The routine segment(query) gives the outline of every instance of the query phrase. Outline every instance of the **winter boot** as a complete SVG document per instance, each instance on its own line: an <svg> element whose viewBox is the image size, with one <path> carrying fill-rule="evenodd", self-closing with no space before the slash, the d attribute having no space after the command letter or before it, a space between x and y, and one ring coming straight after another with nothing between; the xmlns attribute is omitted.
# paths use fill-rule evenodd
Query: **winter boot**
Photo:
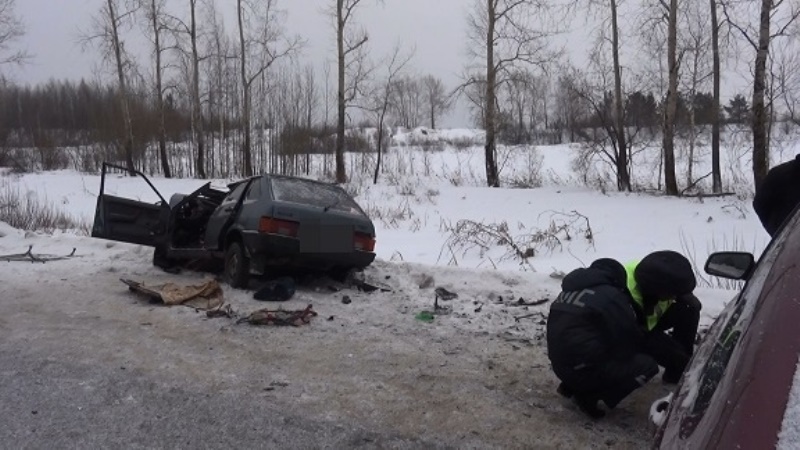
<svg viewBox="0 0 800 450"><path fill-rule="evenodd" d="M575 395L573 399L574 401L581 411L593 419L599 419L605 417L605 412L598 407L597 400L594 398L579 395Z"/></svg>

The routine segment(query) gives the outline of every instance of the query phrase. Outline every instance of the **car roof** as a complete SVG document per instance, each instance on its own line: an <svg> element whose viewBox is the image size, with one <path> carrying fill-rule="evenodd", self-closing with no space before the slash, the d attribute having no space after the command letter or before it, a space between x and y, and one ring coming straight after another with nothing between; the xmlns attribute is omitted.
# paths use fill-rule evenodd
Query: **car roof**
<svg viewBox="0 0 800 450"><path fill-rule="evenodd" d="M273 178L304 181L331 187L340 188L338 185L331 183L298 176L285 175L279 174L262 174L260 175L252 176L247 178L230 183L227 186L231 191L241 184L249 181L254 179L263 178Z"/></svg>

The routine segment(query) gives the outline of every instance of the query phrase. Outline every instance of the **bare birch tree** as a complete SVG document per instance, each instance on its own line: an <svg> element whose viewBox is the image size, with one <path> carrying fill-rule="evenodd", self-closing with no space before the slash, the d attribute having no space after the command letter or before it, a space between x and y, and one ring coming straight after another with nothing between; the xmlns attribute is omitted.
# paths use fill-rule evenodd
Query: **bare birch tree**
<svg viewBox="0 0 800 450"><path fill-rule="evenodd" d="M768 123L771 115L765 100L767 92L767 65L771 44L776 38L787 35L800 14L800 4L795 0L761 0L757 16L759 19L756 25L747 21L754 15L748 4L742 4L726 1L720 3L728 24L741 35L750 47L755 51L751 125L753 137L753 151L752 166L755 185L760 185L769 168L769 142Z"/></svg>
<svg viewBox="0 0 800 450"><path fill-rule="evenodd" d="M25 32L25 28L23 24L15 14L14 10L15 6L15 0L0 0L0 65L5 65L9 64L16 65L22 64L26 62L30 59L30 55L24 50L12 50L12 44L24 36Z"/></svg>
<svg viewBox="0 0 800 450"><path fill-rule="evenodd" d="M411 75L406 74L394 80L395 85L392 89L393 93L393 98L391 101L395 116L399 123L406 128L413 128L422 124L423 110L423 87L419 79Z"/></svg>
<svg viewBox="0 0 800 450"><path fill-rule="evenodd" d="M189 36L191 49L191 85L190 89L191 93L193 141L196 143L196 173L198 178L206 178L205 161L205 138L204 121L200 93L200 62L201 58L198 51L198 31L197 12L198 0L189 0L190 14L190 23L187 31Z"/></svg>
<svg viewBox="0 0 800 450"><path fill-rule="evenodd" d="M686 2L682 6L679 16L679 31L678 44L683 62L683 66L680 89L685 95L689 122L687 142L688 147L687 158L686 187L684 191L697 184L694 172L696 143L697 139L697 97L710 79L713 73L709 56L712 51L711 46L711 39L713 32L708 16L710 6L701 2Z"/></svg>
<svg viewBox="0 0 800 450"><path fill-rule="evenodd" d="M198 16L202 0L188 0L188 22L182 18L170 15L167 27L177 35L180 45L176 47L180 52L187 78L186 83L188 93L192 132L191 134L194 154L195 170L195 176L202 179L206 177L206 153L204 121L200 91L200 64L205 57L200 55L199 51L200 39L200 32ZM212 19L212 23L216 21L213 3L209 8L209 14Z"/></svg>
<svg viewBox="0 0 800 450"><path fill-rule="evenodd" d="M662 2L667 9L666 13L668 17L667 42L668 87L665 101L662 143L664 162L665 191L667 195L679 195L675 171L674 133L675 129L675 116L677 108L679 67L677 52L677 30L678 0L669 0L669 4Z"/></svg>
<svg viewBox="0 0 800 450"><path fill-rule="evenodd" d="M602 71L606 70L601 67L607 64L604 57L595 53L604 50L606 45L610 43L611 61L611 69L613 81L612 96L612 103L608 118L610 122L602 126L612 146L608 155L613 162L616 175L617 189L621 191L631 191L630 162L630 145L628 133L626 130L625 97L623 86L623 76L620 55L621 46L620 7L624 0L577 0L575 4L587 4L590 11L595 10L600 11L603 18L603 22L593 52L590 56L591 64ZM567 82L561 89L568 87L567 91L591 103L598 104L597 99L590 100L591 95L583 87L569 87L580 85L579 80L567 78L561 81ZM603 80L602 85L606 84L606 76L603 72L599 78ZM606 115L605 111L602 116Z"/></svg>
<svg viewBox="0 0 800 450"><path fill-rule="evenodd" d="M362 4L364 0L335 0L335 4L329 13L334 19L336 35L337 57L337 128L335 154L336 178L337 183L347 182L347 178L344 155L346 110L358 96L362 94L362 86L370 71L366 58L366 45L368 41L368 35L365 29L355 27L354 16L357 9Z"/></svg>
<svg viewBox="0 0 800 450"><path fill-rule="evenodd" d="M756 55L754 65L754 75L752 105L753 157L753 172L755 185L758 186L766 176L769 166L769 137L767 133L767 125L768 115L765 104L766 84L766 69L771 37L770 31L772 10L774 6L774 0L762 0L756 48ZM778 3L784 3L779 0Z"/></svg>
<svg viewBox="0 0 800 450"><path fill-rule="evenodd" d="M289 37L285 36L281 22L284 12L277 9L277 0L237 0L237 17L239 40L239 61L242 98L241 111L241 119L243 130L242 154L243 158L243 175L248 177L254 174L252 159L252 121L252 84L263 76L277 62L285 58L293 56L302 44L300 37Z"/></svg>
<svg viewBox="0 0 800 450"><path fill-rule="evenodd" d="M123 151L127 169L133 174L135 167L133 156L133 147L134 143L133 128L129 100L127 71L130 65L130 60L124 48L124 42L121 35L122 31L130 26L136 10L136 4L124 4L117 0L106 0L98 13L94 18L91 34L83 37L84 44L97 42L103 52L105 60L114 66L117 79L117 95L123 117L124 134L123 141Z"/></svg>
<svg viewBox="0 0 800 450"><path fill-rule="evenodd" d="M310 134L314 123L315 112L319 104L319 94L317 90L316 77L313 65L310 64L305 67L303 72L304 90L302 99L306 122L306 132ZM305 149L305 174L309 176L311 169L311 146L307 145Z"/></svg>
<svg viewBox="0 0 800 450"><path fill-rule="evenodd" d="M228 124L234 115L231 111L237 97L236 78L237 69L232 64L236 59L231 38L225 31L222 19L213 9L206 9L207 16L204 21L208 27L210 37L206 42L206 54L210 59L210 63L206 65L208 81L208 117L216 122L210 127L217 133L218 139L212 139L208 153L211 176L223 176L228 177L242 171L234 169L233 154L226 148L227 142L225 138ZM214 161L215 155L213 147L215 141L218 145L218 160Z"/></svg>
<svg viewBox="0 0 800 450"><path fill-rule="evenodd" d="M381 168L386 118L391 106L391 101L394 96L393 91L396 86L395 81L404 69L413 56L413 52L406 55L402 55L400 45L396 45L391 55L386 62L380 65L386 67L385 77L379 84L371 96L369 108L371 112L375 116L377 129L377 160L374 172L373 183L377 184L378 179Z"/></svg>
<svg viewBox="0 0 800 450"><path fill-rule="evenodd" d="M620 47L619 27L618 18L618 0L609 0L611 22L613 70L614 74L614 126L615 140L617 143L617 154L615 158L618 190L622 191L631 189L628 146L625 125L624 102L622 87L622 77L619 53Z"/></svg>
<svg viewBox="0 0 800 450"><path fill-rule="evenodd" d="M721 74L720 51L719 38L720 26L717 11L717 0L709 0L710 7L712 59L713 86L712 119L712 192L717 194L722 192L721 164L720 163L720 117L721 113L720 106L720 94Z"/></svg>
<svg viewBox="0 0 800 450"><path fill-rule="evenodd" d="M432 75L426 75L421 80L423 88L423 100L431 128L436 129L436 120L450 109L452 105L451 98L446 90L442 80Z"/></svg>
<svg viewBox="0 0 800 450"><path fill-rule="evenodd" d="M468 18L468 33L469 49L472 62L468 67L465 81L459 89L462 92L475 85L484 86L482 123L486 133L485 150L485 164L486 182L489 187L499 187L499 174L497 162L497 145L498 117L497 96L499 88L508 83L515 70L526 65L540 66L553 60L556 54L548 49L549 39L553 32L545 27L556 22L548 17L547 3L536 0L475 0ZM534 19L542 21L537 24Z"/></svg>
<svg viewBox="0 0 800 450"><path fill-rule="evenodd" d="M162 60L165 49L163 42L163 33L168 29L165 21L164 8L165 0L140 0L148 22L151 41L153 46L152 53L153 57L154 93L156 108L158 128L158 150L162 172L166 178L172 178L166 147L165 107L164 98L163 75L164 66Z"/></svg>
<svg viewBox="0 0 800 450"><path fill-rule="evenodd" d="M774 89L781 101L785 114L784 118L790 122L796 125L800 124L800 53L798 53L798 43L785 41L773 54Z"/></svg>

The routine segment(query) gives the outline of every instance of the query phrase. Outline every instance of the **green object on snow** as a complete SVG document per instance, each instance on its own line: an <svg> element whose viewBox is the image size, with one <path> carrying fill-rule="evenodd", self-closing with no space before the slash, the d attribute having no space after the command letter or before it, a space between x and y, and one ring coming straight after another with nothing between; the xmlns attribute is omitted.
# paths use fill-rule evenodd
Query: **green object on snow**
<svg viewBox="0 0 800 450"><path fill-rule="evenodd" d="M429 311L421 311L415 316L416 320L418 320L426 323L430 323L434 321L434 314Z"/></svg>

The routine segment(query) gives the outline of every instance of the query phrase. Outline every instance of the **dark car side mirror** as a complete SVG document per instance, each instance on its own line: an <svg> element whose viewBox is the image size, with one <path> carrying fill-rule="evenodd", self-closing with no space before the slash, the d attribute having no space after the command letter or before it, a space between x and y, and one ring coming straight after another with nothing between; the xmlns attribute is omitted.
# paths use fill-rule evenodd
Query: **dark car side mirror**
<svg viewBox="0 0 800 450"><path fill-rule="evenodd" d="M750 275L755 265L755 260L753 254L746 252L717 252L710 254L705 264L704 271L708 274L725 278L737 280L746 280Z"/></svg>

